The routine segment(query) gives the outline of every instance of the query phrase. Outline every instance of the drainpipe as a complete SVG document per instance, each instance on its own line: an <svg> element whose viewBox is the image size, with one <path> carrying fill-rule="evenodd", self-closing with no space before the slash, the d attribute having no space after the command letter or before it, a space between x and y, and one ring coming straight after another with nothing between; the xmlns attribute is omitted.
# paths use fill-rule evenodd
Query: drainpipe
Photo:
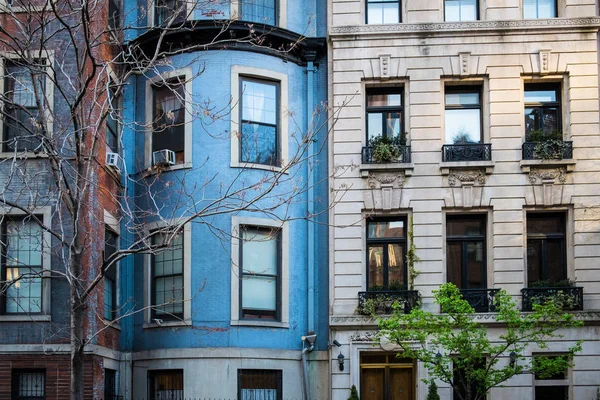
<svg viewBox="0 0 600 400"><path fill-rule="evenodd" d="M317 336L313 332L309 332L308 336L302 336L301 339L303 341L302 360L303 379L304 387L304 400L311 400L310 393L310 389L308 373L308 354L314 350L314 345Z"/></svg>

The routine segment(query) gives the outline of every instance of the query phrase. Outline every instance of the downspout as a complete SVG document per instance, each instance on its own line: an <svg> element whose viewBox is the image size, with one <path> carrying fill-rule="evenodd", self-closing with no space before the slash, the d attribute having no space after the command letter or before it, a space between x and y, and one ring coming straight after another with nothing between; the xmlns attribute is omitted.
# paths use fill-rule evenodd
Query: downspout
<svg viewBox="0 0 600 400"><path fill-rule="evenodd" d="M316 336L311 332L309 332L308 336L302 336L303 347L302 354L302 368L303 372L304 394L304 400L311 400L310 389L308 373L308 354L314 350L314 344L316 340Z"/></svg>
<svg viewBox="0 0 600 400"><path fill-rule="evenodd" d="M314 143L316 139L315 125L313 120L315 116L314 113L314 75L316 72L314 62L317 53L313 51L305 55L309 60L307 64L307 90L306 121L307 129L306 133L309 139L308 145L307 180L308 187L307 194L307 286L308 290L307 303L307 332L315 332L315 255L314 251L315 245L315 225L311 220L314 214L314 167L316 164L314 158Z"/></svg>

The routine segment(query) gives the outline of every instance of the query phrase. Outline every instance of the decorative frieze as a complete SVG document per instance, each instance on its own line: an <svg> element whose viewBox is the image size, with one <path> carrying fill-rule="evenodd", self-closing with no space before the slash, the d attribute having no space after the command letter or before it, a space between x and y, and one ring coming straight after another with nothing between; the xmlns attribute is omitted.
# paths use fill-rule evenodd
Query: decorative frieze
<svg viewBox="0 0 600 400"><path fill-rule="evenodd" d="M560 167L558 168L553 168L549 169L545 168L531 168L529 174L529 180L531 184L536 184L539 182L544 183L545 181L564 183L566 182L566 167Z"/></svg>
<svg viewBox="0 0 600 400"><path fill-rule="evenodd" d="M451 186L456 186L458 180L462 185L467 184L473 184L477 182L481 185L484 185L486 180L485 173L485 169L478 169L474 170L451 170L448 176L448 184Z"/></svg>
<svg viewBox="0 0 600 400"><path fill-rule="evenodd" d="M365 209L370 209L391 210L401 208L402 193L402 189L406 181L406 176L403 170L398 172L379 173L373 172L369 172L366 183L366 190L364 192Z"/></svg>

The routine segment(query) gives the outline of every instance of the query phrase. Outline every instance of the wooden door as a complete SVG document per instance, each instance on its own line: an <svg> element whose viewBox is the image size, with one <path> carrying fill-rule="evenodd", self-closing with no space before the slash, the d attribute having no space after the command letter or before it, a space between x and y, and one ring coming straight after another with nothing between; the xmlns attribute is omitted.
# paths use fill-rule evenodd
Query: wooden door
<svg viewBox="0 0 600 400"><path fill-rule="evenodd" d="M385 400L385 368L362 368L361 391L361 400Z"/></svg>
<svg viewBox="0 0 600 400"><path fill-rule="evenodd" d="M389 400L413 400L414 385L413 376L413 368L389 368Z"/></svg>

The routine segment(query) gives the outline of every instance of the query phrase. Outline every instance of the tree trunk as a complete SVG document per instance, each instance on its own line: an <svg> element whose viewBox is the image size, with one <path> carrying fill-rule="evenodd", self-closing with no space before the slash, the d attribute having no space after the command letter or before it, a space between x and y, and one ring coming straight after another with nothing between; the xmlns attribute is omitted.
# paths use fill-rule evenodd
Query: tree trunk
<svg viewBox="0 0 600 400"><path fill-rule="evenodd" d="M70 267L72 273L71 278L72 280L70 289L71 301L71 326L70 333L71 355L70 400L84 400L84 355L83 336L84 314L84 308L81 304L77 287L77 281L81 274L81 255L75 255L71 257L72 264Z"/></svg>

